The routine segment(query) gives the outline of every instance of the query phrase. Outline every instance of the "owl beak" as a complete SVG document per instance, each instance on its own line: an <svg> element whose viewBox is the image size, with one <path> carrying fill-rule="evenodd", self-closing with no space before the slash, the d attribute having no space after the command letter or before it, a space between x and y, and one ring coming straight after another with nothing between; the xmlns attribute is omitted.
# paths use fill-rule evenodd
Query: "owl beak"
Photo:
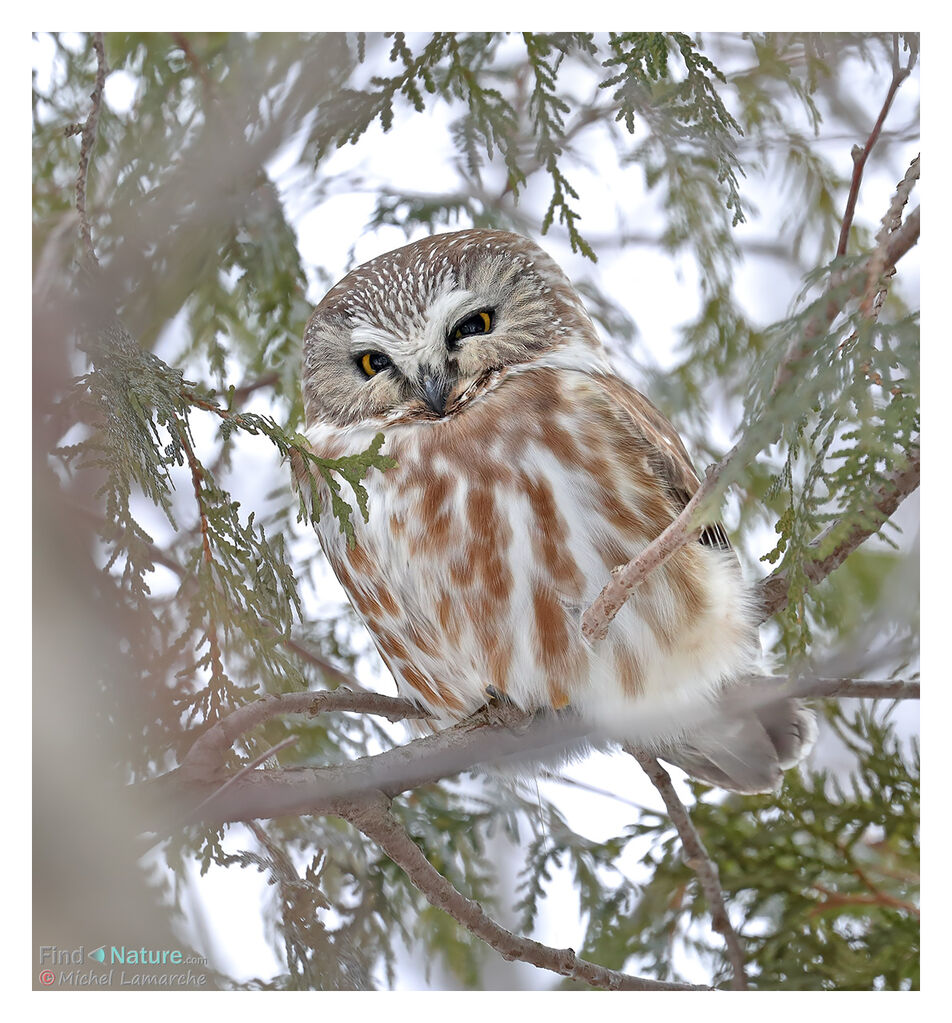
<svg viewBox="0 0 952 1023"><path fill-rule="evenodd" d="M426 404L437 416L441 417L445 414L447 399L453 384L444 373L423 373L419 380L419 388L422 399Z"/></svg>

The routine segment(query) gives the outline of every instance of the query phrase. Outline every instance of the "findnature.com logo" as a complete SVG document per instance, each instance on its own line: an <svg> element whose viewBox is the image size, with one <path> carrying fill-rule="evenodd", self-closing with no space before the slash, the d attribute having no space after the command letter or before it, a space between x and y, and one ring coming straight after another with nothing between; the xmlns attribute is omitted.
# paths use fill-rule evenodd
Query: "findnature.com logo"
<svg viewBox="0 0 952 1023"><path fill-rule="evenodd" d="M165 949L104 945L87 952L84 945L68 950L49 945L40 947L40 964L45 967L58 966L59 970L43 969L40 974L41 986L80 987L104 986L117 987L204 987L207 979L204 973L195 973L189 968L182 973L174 968L206 965L206 959L186 953L179 949ZM92 968L82 969L90 962L111 967L102 973ZM135 967L166 967L159 971L125 970L126 966Z"/></svg>

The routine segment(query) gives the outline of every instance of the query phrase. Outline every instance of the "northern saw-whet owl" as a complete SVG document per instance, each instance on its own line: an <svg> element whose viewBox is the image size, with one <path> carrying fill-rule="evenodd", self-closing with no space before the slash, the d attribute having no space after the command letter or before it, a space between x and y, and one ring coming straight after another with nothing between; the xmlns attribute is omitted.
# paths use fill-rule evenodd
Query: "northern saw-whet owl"
<svg viewBox="0 0 952 1023"><path fill-rule="evenodd" d="M323 515L316 526L323 551L403 694L430 710L435 728L466 717L498 693L525 710L572 708L600 734L623 741L641 714L660 714L667 723L653 745L658 754L704 780L742 791L772 789L812 736L812 715L791 699L767 716L753 711L705 728L684 729L679 719L716 698L752 670L758 645L756 608L723 528L713 523L646 578L597 644L586 642L579 621L616 567L631 560L677 516L700 483L680 438L662 413L614 372L579 296L551 257L526 238L502 231L466 230L428 237L382 255L348 273L320 302L306 328L302 376L308 440L315 453L328 459L365 450L379 431L397 467L367 476L369 522L353 516L357 544L350 547L333 516Z"/></svg>

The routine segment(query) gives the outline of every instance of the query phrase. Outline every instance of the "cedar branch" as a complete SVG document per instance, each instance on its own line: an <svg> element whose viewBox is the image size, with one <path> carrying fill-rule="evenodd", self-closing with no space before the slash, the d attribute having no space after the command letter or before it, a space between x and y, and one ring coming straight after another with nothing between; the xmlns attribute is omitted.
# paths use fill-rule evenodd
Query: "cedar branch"
<svg viewBox="0 0 952 1023"><path fill-rule="evenodd" d="M278 629L271 621L261 618L259 622L262 628L268 629L280 644L290 650L301 660L317 668L325 678L332 680L338 687L358 692L370 692L352 676L323 656L296 639ZM151 543L146 545L150 560L167 568L178 577L183 588L189 588L196 584L195 578L184 569L181 563L155 544ZM103 516L86 505L67 499L71 509L91 522L99 529L103 528Z"/></svg>
<svg viewBox="0 0 952 1023"><path fill-rule="evenodd" d="M591 643L604 638L612 621L644 578L659 567L679 549L694 538L702 526L708 505L722 485L722 477L754 455L752 439L755 423L722 459L707 470L705 477L681 512L662 533L626 564L613 569L612 577L582 616L581 626L584 637ZM820 320L828 326L835 318L845 300L834 301L831 297L821 318L810 323L805 330L802 342L792 348L778 369L774 392L788 378L795 363L803 353L805 343L821 331ZM886 249L886 266L892 266L917 242L919 235L919 206L898 230L894 232ZM909 464L893 476L899 499L891 510L918 485L919 449L915 446L909 456ZM850 534L851 546L844 542L842 555L838 560L829 558L812 568L818 575L812 581L817 582L840 564L845 556L874 531L858 528ZM771 583L771 576L763 588L782 586L785 595L787 581ZM883 498L875 507L887 507L891 500ZM778 605L764 614L764 620L780 609ZM773 602L767 598L764 607L771 607ZM887 485L884 489L892 492L893 488Z"/></svg>
<svg viewBox="0 0 952 1023"><path fill-rule="evenodd" d="M920 480L920 449L916 444L910 452L907 463L888 477L885 483L877 489L872 507L882 517L874 524L857 524L827 557L816 561L804 559L803 570L814 585L825 578L843 562L847 556L876 531L896 510L903 500L918 488ZM787 570L783 569L775 572L760 584L761 621L765 621L786 606L789 588L789 578ZM832 524L810 547L817 549L836 524Z"/></svg>
<svg viewBox="0 0 952 1023"><path fill-rule="evenodd" d="M666 990L708 990L692 985L655 981L608 969L578 957L572 949L557 949L512 933L489 917L479 904L460 893L443 875L439 873L389 810L389 802L382 793L375 793L368 798L340 805L338 813L382 849L385 854L406 873L411 881L433 906L444 911L473 934L491 946L505 959L522 961L594 987L615 990L657 991Z"/></svg>
<svg viewBox="0 0 952 1023"><path fill-rule="evenodd" d="M744 948L729 918L721 890L718 868L709 855L685 807L678 796L667 772L651 754L626 744L625 751L635 758L662 797L671 820L679 835L687 864L694 870L706 898L711 915L713 929L723 936L733 973L732 989L747 990Z"/></svg>

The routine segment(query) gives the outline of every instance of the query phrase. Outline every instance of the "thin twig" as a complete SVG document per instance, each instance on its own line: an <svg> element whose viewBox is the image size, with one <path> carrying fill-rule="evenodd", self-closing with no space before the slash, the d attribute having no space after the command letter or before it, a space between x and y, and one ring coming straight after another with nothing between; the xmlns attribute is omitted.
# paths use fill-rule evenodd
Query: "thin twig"
<svg viewBox="0 0 952 1023"><path fill-rule="evenodd" d="M920 914L919 906L897 898L882 890L869 876L860 863L857 862L850 848L838 839L836 845L840 852L849 863L850 868L858 879L878 900L880 904L886 905L909 912L918 918ZM911 879L919 882L918 874ZM899 880L911 880L908 877ZM813 886L819 890L818 885Z"/></svg>
<svg viewBox="0 0 952 1023"><path fill-rule="evenodd" d="M589 642L597 642L605 637L609 626L635 589L647 575L659 567L679 549L699 534L702 523L698 521L700 508L715 488L723 472L736 456L739 445L735 447L707 472L704 480L679 515L633 559L623 566L616 567L611 574L611 578L582 616L581 625L582 633Z"/></svg>
<svg viewBox="0 0 952 1023"><path fill-rule="evenodd" d="M661 795L671 820L679 834L686 862L694 871L701 885L711 913L713 929L724 937L728 959L733 970L732 987L736 990L746 990L745 953L740 940L730 921L721 890L718 870L708 853L686 809L677 794L668 774L653 755L626 744L625 751L635 758Z"/></svg>
<svg viewBox="0 0 952 1023"><path fill-rule="evenodd" d="M898 35L893 36L892 78L887 93L878 117L864 146L855 146L852 151L853 172L836 253L838 257L846 254L849 234L853 220L860 186L866 162L879 137L883 124L898 90L901 85L909 75L916 61L918 50L917 45L911 44L909 61L905 67L899 65L898 52Z"/></svg>
<svg viewBox="0 0 952 1023"><path fill-rule="evenodd" d="M323 675L337 683L338 687L345 687L353 691L368 693L372 692L356 680L353 675L347 673L322 656L292 637L281 633L275 626L262 620L273 629L280 643L302 660L317 668Z"/></svg>
<svg viewBox="0 0 952 1023"><path fill-rule="evenodd" d="M864 680L842 679L812 679L797 689L798 696L822 698L854 698L865 699L920 700L920 683L903 680Z"/></svg>
<svg viewBox="0 0 952 1023"><path fill-rule="evenodd" d="M235 388L230 395L233 404L243 404L251 394L260 389L272 387L280 380L280 374L276 371L271 371L255 379ZM223 397L229 397L229 392L225 391Z"/></svg>
<svg viewBox="0 0 952 1023"><path fill-rule="evenodd" d="M202 489L205 470L195 454L188 436L188 424L176 419L178 433L184 450L191 474L195 499L198 509L202 542L203 558L207 571L211 571L213 564L208 518ZM216 682L225 678L225 674L218 634L217 623L210 612L207 631L212 677Z"/></svg>
<svg viewBox="0 0 952 1023"><path fill-rule="evenodd" d="M89 114L81 129L81 145L75 193L76 197L76 205L80 220L80 230L87 256L91 264L99 266L92 240L86 205L89 159L97 137L98 125L107 70L104 50L103 33L93 33L93 45L97 59L97 70L94 88L90 96L92 104ZM67 130L68 135L76 132L75 126Z"/></svg>
<svg viewBox="0 0 952 1023"><path fill-rule="evenodd" d="M918 918L920 914L920 908L909 902L897 898L876 888L871 894L853 893L839 893L817 883L811 883L810 888L823 896L823 900L809 911L809 916L816 916L830 909L836 909L846 906L864 905L871 906L884 906L906 912Z"/></svg>
<svg viewBox="0 0 952 1023"><path fill-rule="evenodd" d="M209 536L209 526L202 489L205 470L195 454L188 436L188 425L177 419L177 429L186 457L189 467L193 485L194 494L199 512L200 531L202 539L203 559L206 565L212 565L213 558Z"/></svg>
<svg viewBox="0 0 952 1023"><path fill-rule="evenodd" d="M633 808L643 815L657 813L657 811L637 803L617 793L548 769L543 768L539 770L539 777L547 781L571 787L610 799Z"/></svg>
<svg viewBox="0 0 952 1023"><path fill-rule="evenodd" d="M612 990L660 991L665 990L707 990L693 985L653 981L606 968L579 958L572 949L553 948L507 930L487 915L480 905L462 894L436 870L399 822L390 812L388 800L379 793L366 799L341 805L338 812L368 838L377 844L389 858L405 872L411 881L433 906L443 910L474 935L491 946L506 960L518 960L592 986Z"/></svg>
<svg viewBox="0 0 952 1023"><path fill-rule="evenodd" d="M182 50L193 72L200 80L207 97L212 101L215 97L215 89L214 84L210 78L204 65L193 51L185 34L181 32L170 33L174 41Z"/></svg>

